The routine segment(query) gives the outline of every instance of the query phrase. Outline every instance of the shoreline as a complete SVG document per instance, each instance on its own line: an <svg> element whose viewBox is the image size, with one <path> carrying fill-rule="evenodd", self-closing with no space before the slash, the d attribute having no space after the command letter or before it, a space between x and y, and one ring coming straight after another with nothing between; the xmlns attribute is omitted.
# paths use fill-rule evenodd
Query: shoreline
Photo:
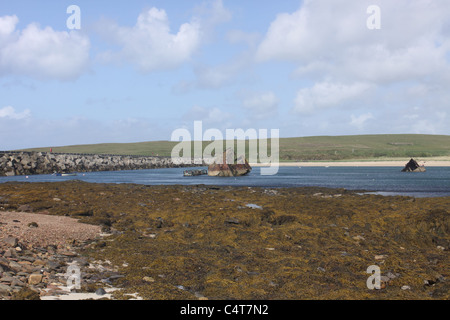
<svg viewBox="0 0 450 320"><path fill-rule="evenodd" d="M402 168L408 163L404 161L386 160L374 161L320 161L314 162L310 161L306 162L283 162L277 163L278 166L283 167L296 167L294 166L303 167L365 167L398 167ZM417 161L421 164L425 164L425 167L450 167L450 161L442 160L436 161ZM275 165L276 164L250 163L251 167L262 167L266 166Z"/></svg>

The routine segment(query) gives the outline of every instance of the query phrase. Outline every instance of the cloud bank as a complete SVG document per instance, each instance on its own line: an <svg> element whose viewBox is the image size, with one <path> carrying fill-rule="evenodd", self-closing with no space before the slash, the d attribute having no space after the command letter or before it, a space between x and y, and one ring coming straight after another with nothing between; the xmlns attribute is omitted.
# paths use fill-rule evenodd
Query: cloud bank
<svg viewBox="0 0 450 320"><path fill-rule="evenodd" d="M77 78L87 70L89 63L89 58L90 42L87 36L82 35L75 31L56 31L49 27L42 28L36 23L29 24L22 31L16 28L19 21L18 17L14 15L0 17L0 76L5 75L13 75L28 76L33 78L42 79L72 80Z"/></svg>

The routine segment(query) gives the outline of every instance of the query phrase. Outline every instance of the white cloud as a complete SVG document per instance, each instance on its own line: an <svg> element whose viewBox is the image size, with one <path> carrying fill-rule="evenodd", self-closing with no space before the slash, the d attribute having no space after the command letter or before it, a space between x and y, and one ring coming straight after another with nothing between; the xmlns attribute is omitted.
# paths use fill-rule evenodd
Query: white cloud
<svg viewBox="0 0 450 320"><path fill-rule="evenodd" d="M443 0L432 1L424 0L400 0L396 1L378 0L377 4L381 10L381 30L369 30L366 25L366 21L369 16L365 9L374 2L369 0L353 2L345 0L324 0L318 1L306 0L296 12L279 14L271 24L264 38L258 46L256 57L259 62L276 60L297 62L299 75L321 75L326 74L330 76L361 81L373 81L380 84L413 79L421 80L428 75L442 77L450 71L448 56L450 49L450 39L446 34L450 17L450 2Z"/></svg>
<svg viewBox="0 0 450 320"><path fill-rule="evenodd" d="M34 147L48 147L98 143L121 143L145 141L160 140L169 140L172 129L169 125L160 119L128 118L115 121L101 121L87 118L83 116L74 116L66 118L52 119L41 119L31 115L25 118L0 117L0 150L11 150Z"/></svg>
<svg viewBox="0 0 450 320"><path fill-rule="evenodd" d="M441 132L447 134L449 118L437 122L432 114L448 110L450 78L450 40L449 36L450 1L440 0L433 1L425 0L376 0L349 1L345 0L304 0L297 11L277 14L256 49L255 60L260 63L289 62L293 67L292 80L305 83L297 90L292 111L298 115L307 115L312 127L324 122L329 122L328 131L336 133L345 126L344 130L391 132L400 131ZM370 15L366 10L373 3L381 8L381 30L368 30L366 23ZM411 106L417 106L428 112L411 119L417 112L404 111ZM335 121L336 115L342 116L340 124ZM411 126L412 120L417 125Z"/></svg>
<svg viewBox="0 0 450 320"><path fill-rule="evenodd" d="M216 0L209 2L205 2L194 10L197 19L200 23L204 32L204 34L211 35L213 28L220 24L227 22L232 19L232 15L230 11L224 7L222 0Z"/></svg>
<svg viewBox="0 0 450 320"><path fill-rule="evenodd" d="M226 126L227 121L231 120L233 117L231 113L223 111L216 107L206 108L201 106L195 105L186 113L182 116L182 120L190 122L197 121L202 121L206 125L216 125L214 126L220 125L221 127Z"/></svg>
<svg viewBox="0 0 450 320"><path fill-rule="evenodd" d="M202 65L197 65L194 69L195 74L197 78L196 83L197 87L205 89L216 89L228 85L235 83L238 76L242 75L242 71L249 67L250 55L246 52L244 52L239 55L221 64L216 65L212 66Z"/></svg>
<svg viewBox="0 0 450 320"><path fill-rule="evenodd" d="M70 80L78 77L88 68L90 43L89 39L75 31L68 32L64 31L56 31L49 27L41 28L38 24L34 23L30 24L22 30L17 30L16 27L19 21L18 16L4 16L0 18L0 76L9 74L29 76L40 79L50 79Z"/></svg>
<svg viewBox="0 0 450 320"><path fill-rule="evenodd" d="M321 112L325 109L340 106L344 103L348 103L364 95L371 87L369 84L363 83L357 83L349 85L340 83L334 83L327 81L317 83L312 87L300 89L297 94L293 111L300 114L312 114L317 112Z"/></svg>
<svg viewBox="0 0 450 320"><path fill-rule="evenodd" d="M6 16L0 17L0 36L7 36L13 33L17 24L19 21L18 17L15 15L11 16Z"/></svg>
<svg viewBox="0 0 450 320"><path fill-rule="evenodd" d="M176 33L171 33L168 17L164 9L150 8L152 9L142 12L138 17L134 27L120 26L113 22L109 21L101 21L98 27L102 34L113 42L122 48L119 52L110 51L100 54L100 58L105 62L122 61L127 61L136 65L138 70L145 73L154 71L174 68L189 60L200 45L201 34L200 25L195 19L191 22L182 24Z"/></svg>
<svg viewBox="0 0 450 320"><path fill-rule="evenodd" d="M241 52L240 54L222 63L216 65L196 64L194 68L195 79L189 80L184 80L179 82L172 87L172 91L177 94L181 94L186 93L194 89L210 89L215 90L227 86L232 85L244 78L251 77L251 72L243 72L251 69L252 54L248 52Z"/></svg>
<svg viewBox="0 0 450 320"><path fill-rule="evenodd" d="M134 26L122 26L113 21L104 19L97 23L96 30L102 37L116 47L107 51L101 52L98 56L99 61L106 63L130 63L135 66L137 70L143 73L168 70L179 67L185 63L191 62L194 56L203 44L213 39L214 31L217 26L230 20L232 16L230 11L224 7L222 0L216 0L203 3L192 10L193 15L189 21L181 24L177 30L171 30L168 12L163 9L153 7L140 13ZM173 89L177 91L184 91L182 87Z"/></svg>
<svg viewBox="0 0 450 320"><path fill-rule="evenodd" d="M276 96L273 92L269 91L270 92L255 93L248 95L244 98L243 103L244 108L248 110L251 118L259 120L268 118L275 115L277 112L279 102Z"/></svg>
<svg viewBox="0 0 450 320"><path fill-rule="evenodd" d="M365 123L369 120L374 119L374 117L371 112L364 114L363 114L359 116L354 116L352 113L351 118L350 126L351 125L356 127L360 130L364 128Z"/></svg>
<svg viewBox="0 0 450 320"><path fill-rule="evenodd" d="M29 109L25 109L24 111L19 113L11 106L7 106L1 109L0 110L0 118L10 119L19 120L28 118L31 116L31 112Z"/></svg>

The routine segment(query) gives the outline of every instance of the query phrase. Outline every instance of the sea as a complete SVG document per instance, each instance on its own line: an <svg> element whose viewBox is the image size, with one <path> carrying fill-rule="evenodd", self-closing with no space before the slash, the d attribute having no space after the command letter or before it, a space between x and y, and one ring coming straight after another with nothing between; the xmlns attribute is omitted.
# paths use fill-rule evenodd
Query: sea
<svg viewBox="0 0 450 320"><path fill-rule="evenodd" d="M349 190L357 190L362 192L387 196L436 197L450 196L450 167L428 167L426 172L420 172L412 173L402 172L400 167L309 167L280 167L276 175L261 175L260 167L255 167L247 176L233 177L212 177L205 175L183 177L183 172L186 168L171 168L125 171L114 171L79 173L75 176L61 177L53 175L39 175L4 177L0 177L0 183L13 181L20 182L53 182L77 180L93 183L122 183L152 185L205 185L261 187L270 188L293 187L312 187L343 188ZM203 168L187 168L189 169L205 169Z"/></svg>

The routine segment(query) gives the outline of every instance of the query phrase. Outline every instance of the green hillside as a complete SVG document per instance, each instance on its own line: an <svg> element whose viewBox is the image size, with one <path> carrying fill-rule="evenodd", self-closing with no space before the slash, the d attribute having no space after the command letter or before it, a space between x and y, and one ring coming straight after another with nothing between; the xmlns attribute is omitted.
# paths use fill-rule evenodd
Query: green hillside
<svg viewBox="0 0 450 320"><path fill-rule="evenodd" d="M280 161L330 160L371 159L423 157L443 157L450 156L450 136L444 135L419 135L406 134L402 135L366 135L344 136L325 136L290 138L280 138ZM54 153L77 153L131 155L149 155L170 156L172 149L180 142L160 141L129 143L116 143L85 145L79 145L59 147L51 147L27 149L24 151L40 151L47 152L52 148ZM211 143L203 142L203 148ZM269 156L270 154L270 139L269 141ZM248 149L248 140L246 144Z"/></svg>

